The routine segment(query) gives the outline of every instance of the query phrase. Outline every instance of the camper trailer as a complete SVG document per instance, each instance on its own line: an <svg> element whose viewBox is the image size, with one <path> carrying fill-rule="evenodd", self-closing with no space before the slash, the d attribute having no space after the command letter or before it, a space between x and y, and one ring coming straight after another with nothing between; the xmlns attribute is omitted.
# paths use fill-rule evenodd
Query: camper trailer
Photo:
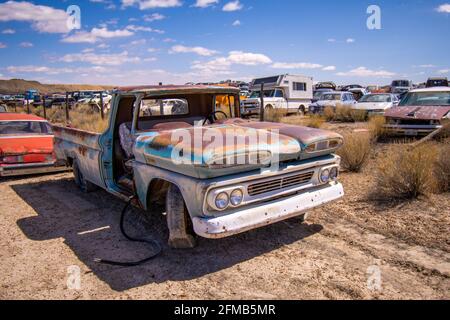
<svg viewBox="0 0 450 320"><path fill-rule="evenodd" d="M297 75L290 75L286 74L277 76L255 79L251 82L250 89L252 93L250 97L244 101L242 101L241 108L242 115L246 116L258 114L260 110L261 92L261 85L263 85L264 106L264 110L284 109L289 113L305 114L308 110L313 98L313 81L312 77Z"/></svg>

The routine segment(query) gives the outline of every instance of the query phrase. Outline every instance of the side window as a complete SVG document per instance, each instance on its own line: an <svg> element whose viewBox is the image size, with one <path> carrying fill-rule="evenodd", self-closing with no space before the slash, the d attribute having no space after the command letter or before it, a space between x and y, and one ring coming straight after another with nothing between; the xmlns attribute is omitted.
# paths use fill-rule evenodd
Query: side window
<svg viewBox="0 0 450 320"><path fill-rule="evenodd" d="M296 91L307 91L307 84L302 82L293 82L293 90Z"/></svg>
<svg viewBox="0 0 450 320"><path fill-rule="evenodd" d="M283 98L284 97L283 92L282 90L276 90L275 95L275 97L279 98Z"/></svg>
<svg viewBox="0 0 450 320"><path fill-rule="evenodd" d="M162 117L165 116L186 115L189 114L189 107L187 99L144 99L141 103L139 117L158 116Z"/></svg>
<svg viewBox="0 0 450 320"><path fill-rule="evenodd" d="M219 111L225 113L229 119L234 117L234 107L236 103L235 98L234 96L230 95L217 95L215 98L215 111ZM217 115L217 119L221 119L221 115Z"/></svg>

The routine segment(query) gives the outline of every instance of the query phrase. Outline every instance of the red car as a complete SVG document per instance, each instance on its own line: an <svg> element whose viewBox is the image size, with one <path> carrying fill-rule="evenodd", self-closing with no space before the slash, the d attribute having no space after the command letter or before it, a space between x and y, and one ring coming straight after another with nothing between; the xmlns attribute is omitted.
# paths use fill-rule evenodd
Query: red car
<svg viewBox="0 0 450 320"><path fill-rule="evenodd" d="M65 167L57 166L53 150L53 135L51 127L45 119L33 115L10 113L0 113L0 176L6 176L21 175L60 171L65 169Z"/></svg>

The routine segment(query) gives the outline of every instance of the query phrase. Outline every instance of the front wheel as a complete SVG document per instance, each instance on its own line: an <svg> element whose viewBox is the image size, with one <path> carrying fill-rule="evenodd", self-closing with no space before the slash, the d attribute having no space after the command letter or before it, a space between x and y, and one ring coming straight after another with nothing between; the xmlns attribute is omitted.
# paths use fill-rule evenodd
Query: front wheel
<svg viewBox="0 0 450 320"><path fill-rule="evenodd" d="M171 248L178 249L185 249L194 248L196 245L196 238L194 234L190 217L186 207L182 193L176 185L171 184L167 192L166 209L168 229L169 229L169 239L168 243Z"/></svg>
<svg viewBox="0 0 450 320"><path fill-rule="evenodd" d="M302 116L303 116L307 113L306 112L305 106L302 105L298 108L297 115Z"/></svg>

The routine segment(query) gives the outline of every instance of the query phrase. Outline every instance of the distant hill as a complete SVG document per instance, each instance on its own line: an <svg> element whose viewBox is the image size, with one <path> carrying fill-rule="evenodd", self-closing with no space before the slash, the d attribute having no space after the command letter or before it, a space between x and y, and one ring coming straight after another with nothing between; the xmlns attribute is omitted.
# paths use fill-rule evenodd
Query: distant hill
<svg viewBox="0 0 450 320"><path fill-rule="evenodd" d="M58 93L62 93L67 91L86 90L109 90L115 88L112 86L92 85L78 84L43 84L37 81L31 81L20 79L12 79L10 80L0 80L0 94L22 94L26 91L30 89L35 89L43 94Z"/></svg>

